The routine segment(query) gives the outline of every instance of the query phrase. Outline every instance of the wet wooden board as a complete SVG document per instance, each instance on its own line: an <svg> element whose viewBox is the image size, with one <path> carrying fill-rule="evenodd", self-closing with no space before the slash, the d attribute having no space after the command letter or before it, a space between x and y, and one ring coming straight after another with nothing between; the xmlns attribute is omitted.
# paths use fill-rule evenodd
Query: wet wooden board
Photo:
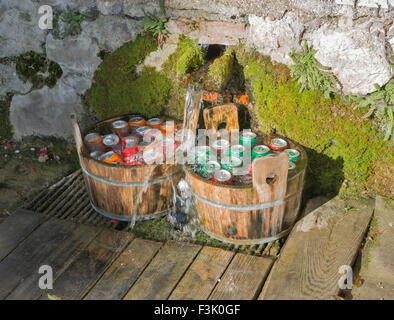
<svg viewBox="0 0 394 320"><path fill-rule="evenodd" d="M358 202L346 203L338 198L334 198L306 216L297 223L286 242L284 247L267 280L259 299L333 299L340 291L338 281L342 275L339 271L340 267L344 265L352 266L355 257L372 215L374 206L367 203Z"/></svg>
<svg viewBox="0 0 394 320"><path fill-rule="evenodd" d="M234 255L234 253L217 248L208 247L204 247L199 254L171 295L169 299L172 300L200 300L207 299Z"/></svg>
<svg viewBox="0 0 394 320"><path fill-rule="evenodd" d="M6 297L26 278L37 273L40 267L48 256L60 246L64 242L68 239L73 237L73 235L78 226L76 224L56 219L50 219L38 228L22 243L0 263L0 300Z"/></svg>
<svg viewBox="0 0 394 320"><path fill-rule="evenodd" d="M211 300L247 300L256 299L261 290L261 289L266 277L270 270L273 260L269 258L259 257L238 253L233 260L209 298Z"/></svg>
<svg viewBox="0 0 394 320"><path fill-rule="evenodd" d="M158 251L163 243L140 239L135 239L114 262L89 293L85 299L90 300L117 300L122 299Z"/></svg>
<svg viewBox="0 0 394 320"><path fill-rule="evenodd" d="M129 300L156 300L167 299L201 248L202 246L172 241L168 241L162 248L127 294L124 299Z"/></svg>
<svg viewBox="0 0 394 320"><path fill-rule="evenodd" d="M45 215L22 209L18 209L13 212L13 214L0 224L0 261L2 261L11 251L15 249L17 245L25 239L32 232L41 224L48 218Z"/></svg>
<svg viewBox="0 0 394 320"><path fill-rule="evenodd" d="M54 279L59 276L82 250L90 244L90 243L102 229L90 226L78 225L70 237L59 243L57 247L50 253L48 257L44 258L41 263L43 265L47 265L52 267ZM39 298L43 292L38 286L39 278L43 275L36 272L26 277L13 291L7 298L9 300L33 300Z"/></svg>
<svg viewBox="0 0 394 320"><path fill-rule="evenodd" d="M220 124L224 123L226 125L225 129L229 131L234 130L239 130L238 111L237 107L233 104L226 105L216 106L212 108L208 108L203 110L203 114L205 126L207 130L213 129L215 132L219 130Z"/></svg>
<svg viewBox="0 0 394 320"><path fill-rule="evenodd" d="M131 233L121 232L108 229L103 229L95 239L91 242L87 248L83 250L67 268L54 282L54 288L49 293L58 297L64 300L81 299L100 277L123 250L128 243L132 240L133 236ZM43 294L42 299L47 299L47 296Z"/></svg>

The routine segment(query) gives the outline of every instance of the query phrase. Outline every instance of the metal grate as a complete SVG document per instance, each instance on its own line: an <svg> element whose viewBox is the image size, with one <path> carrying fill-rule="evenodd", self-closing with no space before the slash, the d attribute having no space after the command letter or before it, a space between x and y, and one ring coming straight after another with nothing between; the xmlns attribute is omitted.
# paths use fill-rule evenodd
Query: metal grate
<svg viewBox="0 0 394 320"><path fill-rule="evenodd" d="M43 190L33 197L27 200L23 206L24 209L43 213L51 217L67 220L77 223L85 224L125 231L132 232L127 222L117 221L116 222L98 213L91 207L88 195L85 186L82 171L79 170L63 178L58 182L50 187ZM249 246L245 245L237 245L222 243L213 239L209 239L202 241L191 237L183 236L178 236L174 229L173 238L182 241L218 247L229 250L261 256L277 256L283 243L283 239L266 244L254 245ZM144 221L137 222L137 224L149 223ZM155 240L163 241L161 239L150 239ZM168 219L165 217L157 219Z"/></svg>

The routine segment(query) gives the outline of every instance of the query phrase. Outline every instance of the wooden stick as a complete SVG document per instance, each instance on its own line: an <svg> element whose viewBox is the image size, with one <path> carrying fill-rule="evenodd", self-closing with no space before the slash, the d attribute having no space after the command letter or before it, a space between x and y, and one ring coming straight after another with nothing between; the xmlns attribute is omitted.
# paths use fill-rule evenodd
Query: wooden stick
<svg viewBox="0 0 394 320"><path fill-rule="evenodd" d="M83 150L83 142L80 128L78 122L77 116L76 114L72 114L71 117L71 119L73 130L74 139L76 144L76 147L79 158L81 158L81 154Z"/></svg>

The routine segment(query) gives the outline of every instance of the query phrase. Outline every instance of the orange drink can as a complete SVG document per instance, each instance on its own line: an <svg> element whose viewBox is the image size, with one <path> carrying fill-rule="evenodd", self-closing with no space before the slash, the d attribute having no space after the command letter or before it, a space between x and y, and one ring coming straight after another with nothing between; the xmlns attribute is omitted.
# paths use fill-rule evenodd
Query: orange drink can
<svg viewBox="0 0 394 320"><path fill-rule="evenodd" d="M135 116L135 117L130 118L128 122L129 127L142 126L146 126L146 121L143 117L139 116Z"/></svg>

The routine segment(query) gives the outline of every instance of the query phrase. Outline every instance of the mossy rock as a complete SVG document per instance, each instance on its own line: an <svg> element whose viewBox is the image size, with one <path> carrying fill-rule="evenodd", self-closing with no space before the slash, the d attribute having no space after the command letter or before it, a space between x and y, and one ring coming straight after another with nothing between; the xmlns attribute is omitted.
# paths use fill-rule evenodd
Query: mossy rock
<svg viewBox="0 0 394 320"><path fill-rule="evenodd" d="M35 52L31 51L16 58L16 71L18 75L22 80L31 82L34 89L39 89L46 85L52 89L56 84L58 79L60 79L63 74L63 70L61 69L60 65L53 61L47 60L45 54L39 54Z"/></svg>
<svg viewBox="0 0 394 320"><path fill-rule="evenodd" d="M105 56L104 60L94 75L93 84L86 94L86 101L97 113L101 119L128 113L141 113L149 117L155 116L161 114L168 98L168 94L171 88L171 83L168 78L160 74L153 68L144 68L141 75L136 75L136 66L143 61L148 54L157 49L157 42L150 34L138 36L134 42L127 43L110 55Z"/></svg>
<svg viewBox="0 0 394 320"><path fill-rule="evenodd" d="M5 138L7 139L12 137L12 126L10 121L9 114L10 106L12 98L12 94L8 94L7 96L0 96L0 137Z"/></svg>
<svg viewBox="0 0 394 320"><path fill-rule="evenodd" d="M344 102L337 97L326 99L321 92L314 90L306 90L300 93L300 85L290 78L288 68L280 64L274 64L269 58L247 50L243 47L237 47L236 52L237 61L244 67L244 75L255 107L254 112L259 120L261 130L267 132L275 132L295 140L306 148L309 158L309 163L307 172L306 191L310 196L321 195L334 195L338 193L343 196L359 196L379 192L383 194L390 193L387 188L378 190L368 183L381 162L385 161L393 164L392 145L383 142L372 122L362 119L363 112L353 109L354 105ZM388 178L382 175L381 177L374 177L379 180Z"/></svg>
<svg viewBox="0 0 394 320"><path fill-rule="evenodd" d="M192 40L183 36L180 36L177 48L175 52L169 56L168 60L163 64L163 70L167 70L171 75L176 76L183 75L190 72L195 70L202 66L205 62L206 51L201 48L196 40Z"/></svg>
<svg viewBox="0 0 394 320"><path fill-rule="evenodd" d="M205 62L206 51L199 47L197 41L192 40L181 35L176 49L174 53L172 53L164 63L162 67L162 74L171 80L172 87L169 93L168 103L164 113L176 119L181 120L183 119L184 108L187 88L188 79L184 76L188 72L197 71Z"/></svg>
<svg viewBox="0 0 394 320"><path fill-rule="evenodd" d="M233 75L235 59L234 58L234 51L230 49L225 52L222 56L216 59L209 67L208 76L215 85L216 86L216 90L220 91L224 89L227 85Z"/></svg>

